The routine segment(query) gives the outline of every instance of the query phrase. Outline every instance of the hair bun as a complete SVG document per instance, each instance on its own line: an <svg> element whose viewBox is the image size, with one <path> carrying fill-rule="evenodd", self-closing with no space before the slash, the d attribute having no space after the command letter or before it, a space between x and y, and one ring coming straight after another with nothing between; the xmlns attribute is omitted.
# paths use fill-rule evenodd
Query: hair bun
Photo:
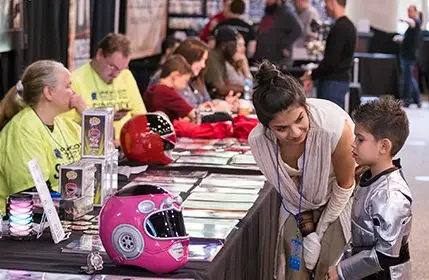
<svg viewBox="0 0 429 280"><path fill-rule="evenodd" d="M273 64L267 60L264 60L259 66L258 72L256 74L256 80L257 84L263 86L263 85L272 84L273 82L276 78L283 77L283 75L274 64Z"/></svg>

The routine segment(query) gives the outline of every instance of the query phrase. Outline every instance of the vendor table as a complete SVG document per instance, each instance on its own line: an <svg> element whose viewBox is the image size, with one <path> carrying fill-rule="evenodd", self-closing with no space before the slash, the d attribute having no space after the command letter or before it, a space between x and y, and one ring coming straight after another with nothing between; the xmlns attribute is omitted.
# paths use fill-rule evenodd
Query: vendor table
<svg viewBox="0 0 429 280"><path fill-rule="evenodd" d="M278 216L280 201L276 189L269 184L265 184L257 200L246 216L238 223L238 229L230 234L226 240L223 248L211 263L205 262L190 262L183 268L173 273L159 276L165 278L217 279L246 280L256 279L254 280L272 279L276 238L278 227ZM76 274L81 272L80 266L86 265L86 254L79 254L61 253L61 248L68 244L73 239L79 239L79 234L73 233L70 240L66 240L56 245L52 241L49 232L45 232L41 239L29 241L14 241L4 238L0 240L0 269L13 269ZM99 274L153 277L157 276L143 269L133 267L117 267L106 257L104 257L104 268Z"/></svg>

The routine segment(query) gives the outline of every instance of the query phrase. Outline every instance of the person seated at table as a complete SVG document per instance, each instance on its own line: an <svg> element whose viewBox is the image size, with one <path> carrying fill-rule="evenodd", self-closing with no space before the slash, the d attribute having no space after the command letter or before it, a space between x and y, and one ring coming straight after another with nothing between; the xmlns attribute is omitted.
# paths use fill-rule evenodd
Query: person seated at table
<svg viewBox="0 0 429 280"><path fill-rule="evenodd" d="M190 122L197 122L197 115L196 111L186 100L182 98L178 92L186 86L192 74L192 69L188 62L183 57L178 55L174 55L165 62L161 69L160 79L159 83L152 86L144 93L143 97L146 105L149 112L162 111L172 120L182 120Z"/></svg>
<svg viewBox="0 0 429 280"><path fill-rule="evenodd" d="M192 72L192 76L186 87L178 91L181 96L194 108L201 108L207 111L212 111L229 112L234 105L238 102L238 98L232 94L223 100L218 99L212 100L207 90L205 83L204 70L206 66L206 62L208 57L208 46L202 41L195 39L187 39L180 44L175 51L174 54L183 56L191 66ZM159 83L161 71L160 68L153 76L150 82L149 87L155 84Z"/></svg>
<svg viewBox="0 0 429 280"><path fill-rule="evenodd" d="M131 52L131 44L129 40L125 35L117 33L108 33L98 44L95 56L87 63L73 71L72 75L73 89L84 98L89 107L114 107L116 111L114 119L115 139L119 139L121 129L124 123L130 119L133 115L145 113L146 109L134 76L128 68ZM65 115L77 122L80 122L80 117L72 111ZM119 145L117 140L115 145Z"/></svg>
<svg viewBox="0 0 429 280"><path fill-rule="evenodd" d="M248 60L246 56L246 47L245 42L243 36L239 33L237 41L237 48L236 52L229 60L225 62L226 72L227 79L230 83L240 85L244 87L247 79L252 79L252 77L249 66Z"/></svg>
<svg viewBox="0 0 429 280"><path fill-rule="evenodd" d="M215 35L216 44L215 48L209 51L207 66L205 77L206 84L210 90L211 98L224 98L232 93L234 94L243 93L244 87L241 85L230 83L228 79L225 65L226 61L230 61L237 51L237 42L239 34L238 32L228 27L221 27L216 30Z"/></svg>
<svg viewBox="0 0 429 280"><path fill-rule="evenodd" d="M82 98L74 92L71 86L70 72L59 62L47 60L40 60L27 67L23 74L21 79L7 94L0 104L0 209L4 214L7 197L12 194L32 189L35 185L27 165L28 161L37 158L43 174L43 178L51 191L58 191L58 174L60 165L68 164L78 161L81 156L81 128L74 122L59 115L74 108L80 115L86 107Z"/></svg>

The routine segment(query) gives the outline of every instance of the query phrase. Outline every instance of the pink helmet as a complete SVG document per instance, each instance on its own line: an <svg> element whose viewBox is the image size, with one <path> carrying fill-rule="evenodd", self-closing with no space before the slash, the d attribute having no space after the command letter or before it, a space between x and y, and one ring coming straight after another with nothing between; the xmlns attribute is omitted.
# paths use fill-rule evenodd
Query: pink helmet
<svg viewBox="0 0 429 280"><path fill-rule="evenodd" d="M125 188L119 191L106 202L101 211L99 220L100 226L99 230L102 243L110 259L117 265L129 265L141 267L156 273L167 273L183 267L188 262L188 252L189 238L186 233L181 208L181 196L175 196L158 186L137 184Z"/></svg>

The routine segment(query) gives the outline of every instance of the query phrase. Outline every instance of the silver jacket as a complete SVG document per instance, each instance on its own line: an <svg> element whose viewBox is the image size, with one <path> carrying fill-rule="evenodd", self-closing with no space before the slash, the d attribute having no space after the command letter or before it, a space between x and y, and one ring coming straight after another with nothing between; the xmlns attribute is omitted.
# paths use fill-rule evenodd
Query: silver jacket
<svg viewBox="0 0 429 280"><path fill-rule="evenodd" d="M407 184L401 174L400 169L392 169L384 172L372 179L366 184L361 183L359 187L355 190L354 199L354 203L351 214L352 222L352 237L351 248L353 248L353 253L338 263L337 270L338 274L341 280L360 279L379 272L383 270L383 265L380 263L379 256L385 256L395 258L399 258L402 247L406 247L408 255L408 241L411 230L412 219L411 202L411 194ZM390 275L390 279L411 279L410 274L410 263L407 258L407 261L396 265L385 268L389 270Z"/></svg>

